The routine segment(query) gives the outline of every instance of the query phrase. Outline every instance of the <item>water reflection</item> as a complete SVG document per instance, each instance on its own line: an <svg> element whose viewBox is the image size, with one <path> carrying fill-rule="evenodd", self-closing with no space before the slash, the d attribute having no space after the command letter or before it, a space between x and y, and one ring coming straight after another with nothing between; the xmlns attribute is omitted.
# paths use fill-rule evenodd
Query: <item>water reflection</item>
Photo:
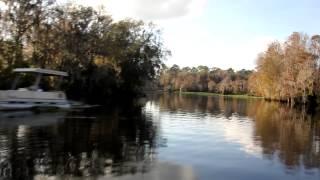
<svg viewBox="0 0 320 180"><path fill-rule="evenodd" d="M265 157L272 159L275 155L289 168L297 168L303 166L307 169L314 168L320 168L320 146L319 142L320 132L320 128L319 115L314 115L312 116L301 110L289 108L283 105L280 105L276 103L260 102L254 107L249 107L248 116L255 119L255 136L257 137L256 141L260 142Z"/></svg>
<svg viewBox="0 0 320 180"><path fill-rule="evenodd" d="M193 169L199 179L320 179L320 129L319 114L310 114L300 109L293 109L285 105L254 99L237 99L217 97L191 96L163 94L151 97L143 108L130 106L107 111L51 112L46 113L22 112L0 112L0 178L5 179L48 179L52 178L69 179L90 177L99 179L161 179L194 178Z"/></svg>
<svg viewBox="0 0 320 180"><path fill-rule="evenodd" d="M146 121L141 111L138 110L132 113L121 115L116 111L108 114L92 116L93 112L53 113L38 114L26 113L26 117L8 115L3 112L0 122L0 175L2 178L23 179L32 179L36 177L41 178L52 176L66 177L89 176L95 177L113 175L120 175L128 173L134 174L140 172L147 172L152 166L155 154L154 148L155 144L154 139L156 135L156 130L151 121Z"/></svg>
<svg viewBox="0 0 320 180"><path fill-rule="evenodd" d="M212 132L222 131L223 136L225 143L230 143L234 142L242 145L240 149L244 151L248 154L272 161L274 163L280 162L286 168L285 173L292 173L294 174L303 170L303 173L311 173L311 176L320 177L313 170L320 171L320 123L319 114L309 114L303 110L295 108L291 108L283 104L254 99L241 99L222 97L209 97L186 95L172 95L169 94L159 97L158 104L162 112L169 112L172 114L183 114L183 118L195 116L199 116L199 121L207 120L208 126L201 130L212 128ZM214 138L222 138L215 134ZM208 157L211 153L207 152Z"/></svg>
<svg viewBox="0 0 320 180"><path fill-rule="evenodd" d="M200 115L206 115L203 113L209 113L213 115L222 115L227 118L231 117L233 113L237 113L241 116L246 116L247 114L248 106L255 106L256 102L260 102L254 99L248 100L243 100L234 98L224 97L209 97L203 96L183 95L179 95L165 94L159 97L159 106L164 110L168 110L172 112L179 111L189 112L190 113L199 112Z"/></svg>

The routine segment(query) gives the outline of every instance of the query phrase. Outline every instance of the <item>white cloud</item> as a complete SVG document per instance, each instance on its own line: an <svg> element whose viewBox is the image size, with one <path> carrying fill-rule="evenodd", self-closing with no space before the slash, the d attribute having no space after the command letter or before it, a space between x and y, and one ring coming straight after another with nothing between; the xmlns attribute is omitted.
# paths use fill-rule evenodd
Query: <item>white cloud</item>
<svg viewBox="0 0 320 180"><path fill-rule="evenodd" d="M149 20L154 21L174 18L186 16L191 15L195 15L201 13L206 4L207 0L93 0L89 1L85 0L68 0L68 2L72 1L71 2L87 6L91 6L96 8L100 6L104 6L108 13L110 13L115 19L134 18L145 20ZM58 0L61 2L65 2L65 0Z"/></svg>
<svg viewBox="0 0 320 180"><path fill-rule="evenodd" d="M147 0L136 0L136 2L134 5L134 12L133 10L134 15L138 17L139 18L150 20L166 19L170 18L183 16L187 14L188 14L189 10L190 2L191 4L192 0L151 0L153 1ZM117 2L120 0L112 0Z"/></svg>
<svg viewBox="0 0 320 180"><path fill-rule="evenodd" d="M252 120L248 119L244 119L243 121L239 121L239 117L235 116L232 116L230 120L223 124L224 128L224 135L226 140L230 142L234 142L239 144L240 146L241 144L241 150L242 150L248 154L252 155L256 157L261 157L262 152L262 148L261 147L258 143L254 141L254 136L253 138L254 132L254 127Z"/></svg>
<svg viewBox="0 0 320 180"><path fill-rule="evenodd" d="M255 67L255 60L258 53L264 51L268 43L275 38L264 36L251 36L246 39L238 35L229 34L224 32L220 33L210 32L209 24L215 22L208 22L205 12L208 0L120 0L94 0L90 1L84 0L73 0L79 4L96 7L103 5L108 13L112 15L114 19L118 20L126 18L132 18L155 22L163 31L163 37L165 41L165 45L172 51L172 56L166 62L168 65L177 64L181 66L191 66L206 65L210 67L219 67L225 69L231 67L235 69L243 69L241 68L252 69ZM213 24L219 26L221 24ZM233 31L229 29L227 31Z"/></svg>
<svg viewBox="0 0 320 180"><path fill-rule="evenodd" d="M180 17L197 14L204 8L206 0L148 0L106 0L104 4L106 8L109 12L117 18L132 17L145 20L151 20L153 21L169 19Z"/></svg>

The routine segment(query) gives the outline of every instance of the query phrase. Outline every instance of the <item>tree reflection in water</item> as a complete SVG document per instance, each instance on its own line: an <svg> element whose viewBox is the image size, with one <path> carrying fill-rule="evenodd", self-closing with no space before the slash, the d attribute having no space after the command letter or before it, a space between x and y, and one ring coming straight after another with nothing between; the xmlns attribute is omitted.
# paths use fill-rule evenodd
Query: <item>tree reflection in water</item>
<svg viewBox="0 0 320 180"><path fill-rule="evenodd" d="M190 127L194 125L203 130L220 127L218 123L229 126L239 121L241 125L245 126L244 130L237 133L246 133L244 137L260 149L259 153L268 161L274 160L285 166L287 170L293 170L299 168L320 170L320 129L319 114L310 114L300 109L296 109L277 103L254 99L238 99L214 96L214 97L175 95L164 94L164 95L152 97L149 105L145 108L137 108L129 107L113 110L109 113L91 112L47 113L22 115L15 118L7 118L0 115L0 178L5 179L39 179L51 176L64 178L73 177L106 177L145 173L150 172L156 159L159 146L169 149L176 148L167 146L167 140L172 143L173 139L161 139L161 137L175 137L166 135L161 123L173 123L182 122L173 118L188 118L188 114L193 116ZM201 149L201 156L212 155L212 151L222 154L219 149ZM211 137L203 136L194 136L208 138L197 143L190 144L202 144L200 148L207 148L205 142L211 141ZM193 137L183 137L180 142L199 141ZM174 151L184 149L197 151L199 147L180 147ZM228 139L219 139L219 147L228 144ZM216 165L204 157L203 161L209 166ZM235 156L241 154L231 146L231 150L225 154L237 152ZM197 158L188 153L184 158ZM174 128L182 128L173 124ZM235 129L224 127L230 131ZM216 137L223 138L219 133ZM202 121L204 118L211 122ZM223 157L216 157L223 161ZM251 132L245 131L252 128ZM182 121L186 124L190 121ZM244 135L233 133L232 135Z"/></svg>
<svg viewBox="0 0 320 180"><path fill-rule="evenodd" d="M303 166L307 169L314 168L320 168L320 129L319 114L311 115L306 113L306 111L292 108L276 103L264 102L262 101L254 107L249 107L248 116L256 120L255 134L260 140L261 145L266 158L272 159L276 156L289 168L297 168Z"/></svg>
<svg viewBox="0 0 320 180"><path fill-rule="evenodd" d="M0 174L1 178L16 179L32 179L41 177L56 176L60 177L77 176L89 176L93 177L102 176L121 175L129 173L145 172L149 171L152 166L155 154L155 138L157 134L157 127L153 126L152 121L147 120L145 115L139 107L133 111L129 112L121 112L117 110L112 113L102 115L92 116L93 112L80 112L53 114L47 114L39 116L35 114L29 116L30 119L37 119L38 122L43 120L44 124L32 124L36 121L26 121L20 122L22 117L14 118L7 118L1 117L0 140Z"/></svg>
<svg viewBox="0 0 320 180"><path fill-rule="evenodd" d="M172 112L182 110L188 112L201 114L205 116L208 113L216 117L226 117L227 119L234 115L240 118L242 117L250 119L254 122L254 132L252 140L254 144L258 144L262 149L262 153L266 159L271 159L278 158L288 169L292 169L302 167L309 169L315 168L320 169L320 115L319 113L311 115L301 108L291 108L286 105L275 102L269 102L257 99L241 99L215 96L211 97L187 95L173 95L167 94L159 97L159 103L160 109Z"/></svg>

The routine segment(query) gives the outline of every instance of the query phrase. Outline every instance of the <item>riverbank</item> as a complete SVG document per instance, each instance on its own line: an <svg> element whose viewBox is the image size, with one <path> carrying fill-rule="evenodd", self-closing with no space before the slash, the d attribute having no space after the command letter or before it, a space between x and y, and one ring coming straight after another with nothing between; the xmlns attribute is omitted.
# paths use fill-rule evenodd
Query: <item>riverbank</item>
<svg viewBox="0 0 320 180"><path fill-rule="evenodd" d="M184 95L191 95L208 96L214 96L229 97L236 98L247 99L251 98L250 99L254 98L252 99L263 99L263 97L251 96L252 95L242 94L236 94L228 95L215 93L205 92L176 92Z"/></svg>

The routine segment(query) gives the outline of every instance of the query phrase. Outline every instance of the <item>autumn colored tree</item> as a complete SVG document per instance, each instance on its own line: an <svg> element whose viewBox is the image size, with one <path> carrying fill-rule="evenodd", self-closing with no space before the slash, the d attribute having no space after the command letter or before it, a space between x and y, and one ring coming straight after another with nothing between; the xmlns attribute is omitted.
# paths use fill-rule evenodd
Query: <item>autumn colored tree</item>
<svg viewBox="0 0 320 180"><path fill-rule="evenodd" d="M276 42L271 43L266 51L258 56L256 71L251 76L249 79L249 91L256 95L259 95L269 99L285 101L293 105L297 102L305 103L308 101L308 97L317 95L315 85L317 82L319 50L319 38L314 35L311 39L306 35L301 33L293 32L283 44Z"/></svg>
<svg viewBox="0 0 320 180"><path fill-rule="evenodd" d="M210 92L216 93L229 94L246 94L248 85L247 81L251 72L247 70L241 70L236 72L232 69L224 70L217 68L211 68L211 69L206 66L190 67L186 67L180 68L176 65L174 65L168 69L163 71L160 78L160 82L165 90L180 91Z"/></svg>

